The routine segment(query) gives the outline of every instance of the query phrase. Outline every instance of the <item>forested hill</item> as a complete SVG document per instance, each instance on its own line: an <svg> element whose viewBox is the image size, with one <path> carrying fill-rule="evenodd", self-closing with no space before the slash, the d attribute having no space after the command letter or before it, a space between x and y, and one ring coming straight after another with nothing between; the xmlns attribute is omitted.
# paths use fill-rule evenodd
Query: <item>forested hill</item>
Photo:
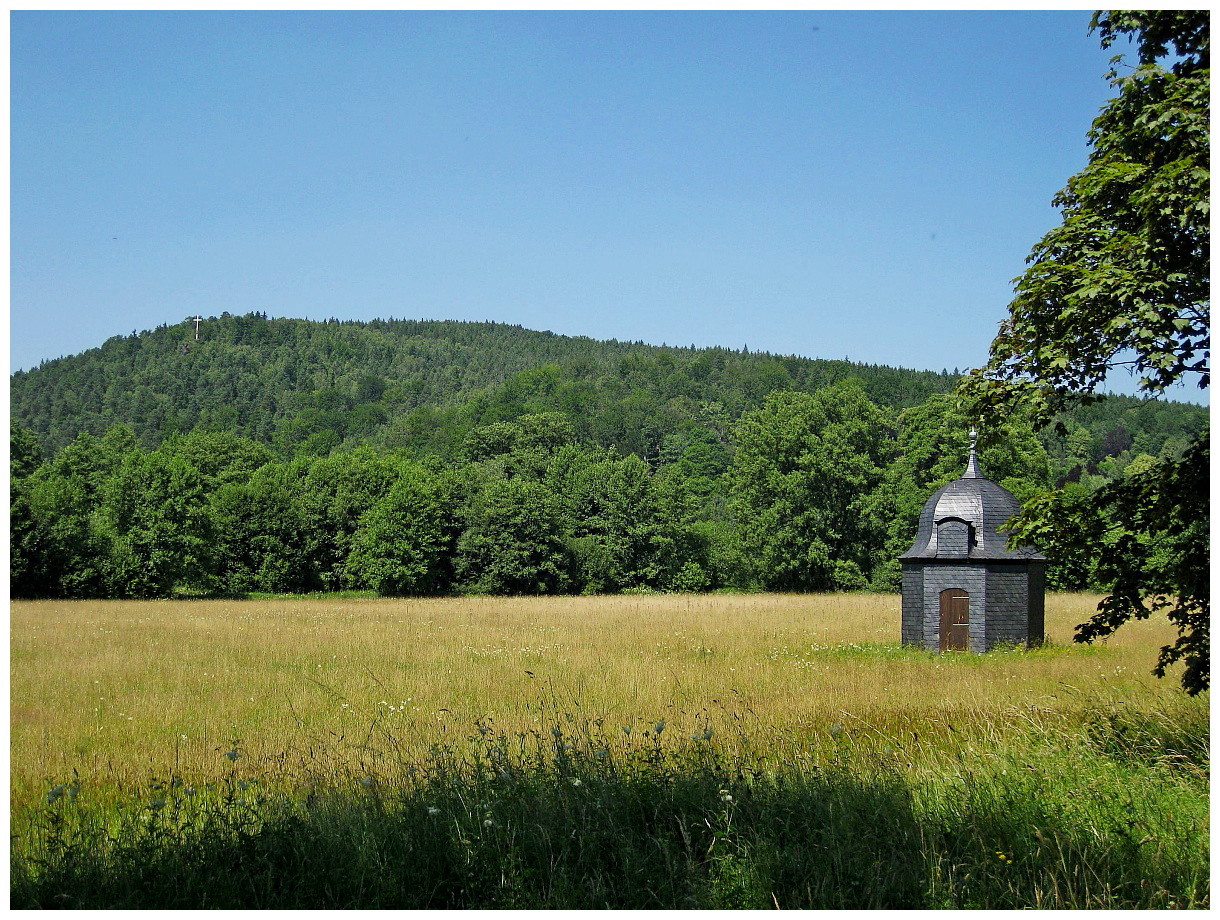
<svg viewBox="0 0 1220 920"><path fill-rule="evenodd" d="M727 350L671 347L563 336L495 323L393 320L327 322L222 314L200 322L198 342L193 321L109 339L100 347L11 376L12 416L20 426L36 434L45 455L55 453L82 432L99 435L116 423L126 424L147 449L172 434L199 428L236 433L273 446L282 455L322 455L335 448L363 443L445 454L475 427L548 410L568 414L582 439L643 456L656 451L666 435L685 425L717 428L759 404L776 388L811 392L853 378L876 404L902 409L954 388L955 374Z"/></svg>
<svg viewBox="0 0 1220 920"><path fill-rule="evenodd" d="M798 591L898 587L898 555L909 546L926 496L962 473L971 422L951 394L955 375L715 349L676 348L569 338L504 325L428 322L323 323L223 315L203 322L197 342L192 322L109 340L100 348L12 376L10 582L14 597L151 597L183 592L374 590L384 594L514 594L739 589ZM1018 413L982 423L980 460L987 475L1025 500L1058 483L1084 503L1100 487L1180 454L1207 426L1206 409L1178 403L1116 398L1072 412L1062 435L1035 431ZM1052 586L1079 589L1095 583L1090 567L1067 560L1047 572Z"/></svg>

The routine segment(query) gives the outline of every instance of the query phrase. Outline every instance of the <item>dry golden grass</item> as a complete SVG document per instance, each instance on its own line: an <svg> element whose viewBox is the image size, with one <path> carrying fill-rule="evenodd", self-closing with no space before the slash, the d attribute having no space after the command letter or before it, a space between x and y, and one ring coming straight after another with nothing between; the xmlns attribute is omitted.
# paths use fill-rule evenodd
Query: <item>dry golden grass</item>
<svg viewBox="0 0 1220 920"><path fill-rule="evenodd" d="M608 728L642 730L665 718L671 737L683 738L710 724L727 743L746 724L755 739L779 732L814 734L849 724L905 734L962 732L1040 713L1070 713L1100 698L1177 705L1176 678L1157 681L1149 675L1158 648L1173 635L1165 621L1130 624L1103 648L1072 646L1072 628L1090 614L1098 598L1071 594L1048 597L1049 649L942 657L898 648L899 598L873 595L747 595L521 599L323 599L145 602L14 602L11 606L11 777L13 797L22 799L78 771L84 777L122 787L168 771L214 775L237 740L242 766L277 764L283 776L325 765L354 770L391 747L421 752L437 740L459 742L484 718L506 733L543 727L554 718L604 719Z"/></svg>

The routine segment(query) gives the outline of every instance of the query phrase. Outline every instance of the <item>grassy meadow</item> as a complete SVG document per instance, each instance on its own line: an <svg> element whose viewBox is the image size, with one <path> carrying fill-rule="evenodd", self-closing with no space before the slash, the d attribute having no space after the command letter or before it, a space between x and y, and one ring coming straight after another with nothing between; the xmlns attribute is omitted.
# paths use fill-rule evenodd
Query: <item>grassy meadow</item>
<svg viewBox="0 0 1220 920"><path fill-rule="evenodd" d="M897 596L844 594L420 600L326 597L240 601L14 602L10 608L12 906L143 907L1200 907L1208 904L1208 702L1148 673L1171 630L1166 622L1133 622L1104 646L1074 646L1070 635L1099 599L1081 595L1048 596L1046 647L943 656L900 647Z"/></svg>

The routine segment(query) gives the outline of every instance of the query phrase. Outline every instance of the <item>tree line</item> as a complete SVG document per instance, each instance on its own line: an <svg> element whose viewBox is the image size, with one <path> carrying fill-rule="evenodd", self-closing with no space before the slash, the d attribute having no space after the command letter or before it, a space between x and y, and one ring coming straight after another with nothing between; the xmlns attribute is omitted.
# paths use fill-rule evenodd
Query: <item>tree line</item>
<svg viewBox="0 0 1220 920"><path fill-rule="evenodd" d="M471 427L448 453L375 446L282 456L275 447L230 431L196 428L145 449L128 425L114 425L99 437L85 432L46 458L35 435L13 422L11 432L11 591L18 597L167 597L176 593L231 594L363 590L389 595L612 593L630 591L784 590L895 590L900 582L897 555L909 546L921 506L934 489L962 474L970 423L949 395L935 395L903 411L876 404L858 382L847 381L811 393L776 389L730 424L683 427L647 458L581 437L577 420L562 411L535 412ZM1149 455L1130 456L1134 440L1114 439L1115 454L1097 460L1099 445L1080 424L1054 457L1026 419L1011 417L980 455L986 474L1021 497L1038 493L1070 469L1093 469L1100 477L1150 463ZM1086 587L1090 576L1074 567L1051 574L1059 585ZM1159 448L1172 452L1176 442L1165 437Z"/></svg>

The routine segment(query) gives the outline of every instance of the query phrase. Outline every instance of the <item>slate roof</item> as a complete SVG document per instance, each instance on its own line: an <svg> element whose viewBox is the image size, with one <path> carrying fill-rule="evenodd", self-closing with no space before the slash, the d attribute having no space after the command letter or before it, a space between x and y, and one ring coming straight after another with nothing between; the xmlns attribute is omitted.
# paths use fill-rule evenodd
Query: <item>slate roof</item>
<svg viewBox="0 0 1220 920"><path fill-rule="evenodd" d="M913 560L946 559L987 561L1018 560L1043 560L1047 558L1032 547L1022 547L1014 551L1007 548L1007 536L999 530L1021 508L1014 496L1002 487L984 478L979 471L973 447L963 476L938 490L926 502L920 516L915 540L911 548L898 558L902 561ZM937 524L947 518L959 519L971 524L973 540L967 556L937 556Z"/></svg>

